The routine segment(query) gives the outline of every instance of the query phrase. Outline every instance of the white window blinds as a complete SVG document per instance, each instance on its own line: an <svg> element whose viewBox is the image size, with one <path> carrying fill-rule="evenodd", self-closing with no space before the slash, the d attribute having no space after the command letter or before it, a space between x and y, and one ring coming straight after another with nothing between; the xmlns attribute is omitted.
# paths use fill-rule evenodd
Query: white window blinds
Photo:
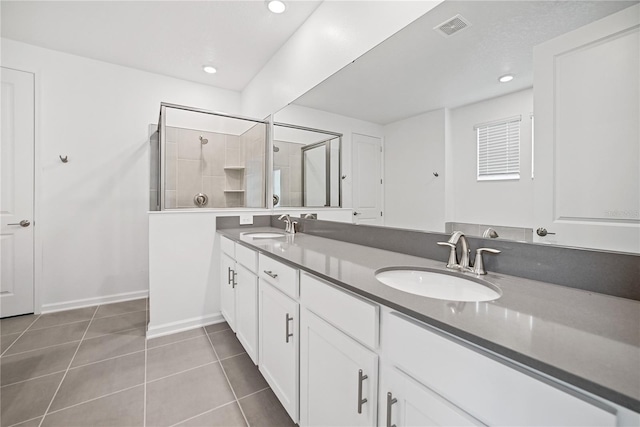
<svg viewBox="0 0 640 427"><path fill-rule="evenodd" d="M476 125L475 128L477 135L477 180L497 180L520 179L520 127L521 117L518 116L507 119Z"/></svg>

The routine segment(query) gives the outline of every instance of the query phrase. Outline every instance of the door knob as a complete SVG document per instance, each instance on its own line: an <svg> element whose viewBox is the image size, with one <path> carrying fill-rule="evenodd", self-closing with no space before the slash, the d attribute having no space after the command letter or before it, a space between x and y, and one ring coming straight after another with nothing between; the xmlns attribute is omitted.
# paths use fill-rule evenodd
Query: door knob
<svg viewBox="0 0 640 427"><path fill-rule="evenodd" d="M28 227L30 225L30 221L28 220L22 220L18 223L11 223L6 225L18 225L22 227Z"/></svg>
<svg viewBox="0 0 640 427"><path fill-rule="evenodd" d="M548 232L545 228L541 227L536 230L537 235L543 237L547 235L554 235L557 233Z"/></svg>

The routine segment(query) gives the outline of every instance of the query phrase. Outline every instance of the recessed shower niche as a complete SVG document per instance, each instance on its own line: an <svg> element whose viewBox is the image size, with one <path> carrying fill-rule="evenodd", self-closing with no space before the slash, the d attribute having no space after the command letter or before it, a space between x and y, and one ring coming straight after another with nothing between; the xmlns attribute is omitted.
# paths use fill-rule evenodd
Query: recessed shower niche
<svg viewBox="0 0 640 427"><path fill-rule="evenodd" d="M151 210L201 208L265 208L265 151L267 143L267 122L162 103L157 138L151 140Z"/></svg>

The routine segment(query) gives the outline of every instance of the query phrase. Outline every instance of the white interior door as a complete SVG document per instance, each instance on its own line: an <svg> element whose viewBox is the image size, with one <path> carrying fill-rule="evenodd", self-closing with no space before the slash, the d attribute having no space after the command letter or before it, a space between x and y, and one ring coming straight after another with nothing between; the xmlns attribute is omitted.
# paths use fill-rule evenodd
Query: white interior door
<svg viewBox="0 0 640 427"><path fill-rule="evenodd" d="M1 177L0 216L1 220L0 243L0 318L34 312L34 244L33 223L34 201L34 74L0 67L1 77L1 144L0 157Z"/></svg>
<svg viewBox="0 0 640 427"><path fill-rule="evenodd" d="M352 137L353 153L353 169L354 173L353 182L353 198L354 220L355 224L370 224L383 225L382 208L382 175L381 158L382 142L380 138L353 133Z"/></svg>
<svg viewBox="0 0 640 427"><path fill-rule="evenodd" d="M640 6L636 5L536 47L534 51L534 100L535 128L534 229L541 227L552 233L545 236L534 235L535 241L575 246L640 253L640 132L638 119L640 115L640 29Z"/></svg>

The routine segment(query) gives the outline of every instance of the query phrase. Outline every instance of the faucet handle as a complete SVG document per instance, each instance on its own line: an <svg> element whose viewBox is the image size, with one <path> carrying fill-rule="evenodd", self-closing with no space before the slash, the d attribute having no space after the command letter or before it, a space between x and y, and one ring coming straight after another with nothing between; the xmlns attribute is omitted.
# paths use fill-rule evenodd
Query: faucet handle
<svg viewBox="0 0 640 427"><path fill-rule="evenodd" d="M494 254L498 254L502 251L496 249L488 248L479 248L476 250L476 254L474 262L473 273L477 275L486 275L487 273L484 267L483 256L481 255L485 252Z"/></svg>
<svg viewBox="0 0 640 427"><path fill-rule="evenodd" d="M449 258L447 264L447 268L457 268L458 266L458 262L456 250L456 245L452 243L448 242L437 242L438 245L443 246L448 246L450 247L450 251Z"/></svg>

